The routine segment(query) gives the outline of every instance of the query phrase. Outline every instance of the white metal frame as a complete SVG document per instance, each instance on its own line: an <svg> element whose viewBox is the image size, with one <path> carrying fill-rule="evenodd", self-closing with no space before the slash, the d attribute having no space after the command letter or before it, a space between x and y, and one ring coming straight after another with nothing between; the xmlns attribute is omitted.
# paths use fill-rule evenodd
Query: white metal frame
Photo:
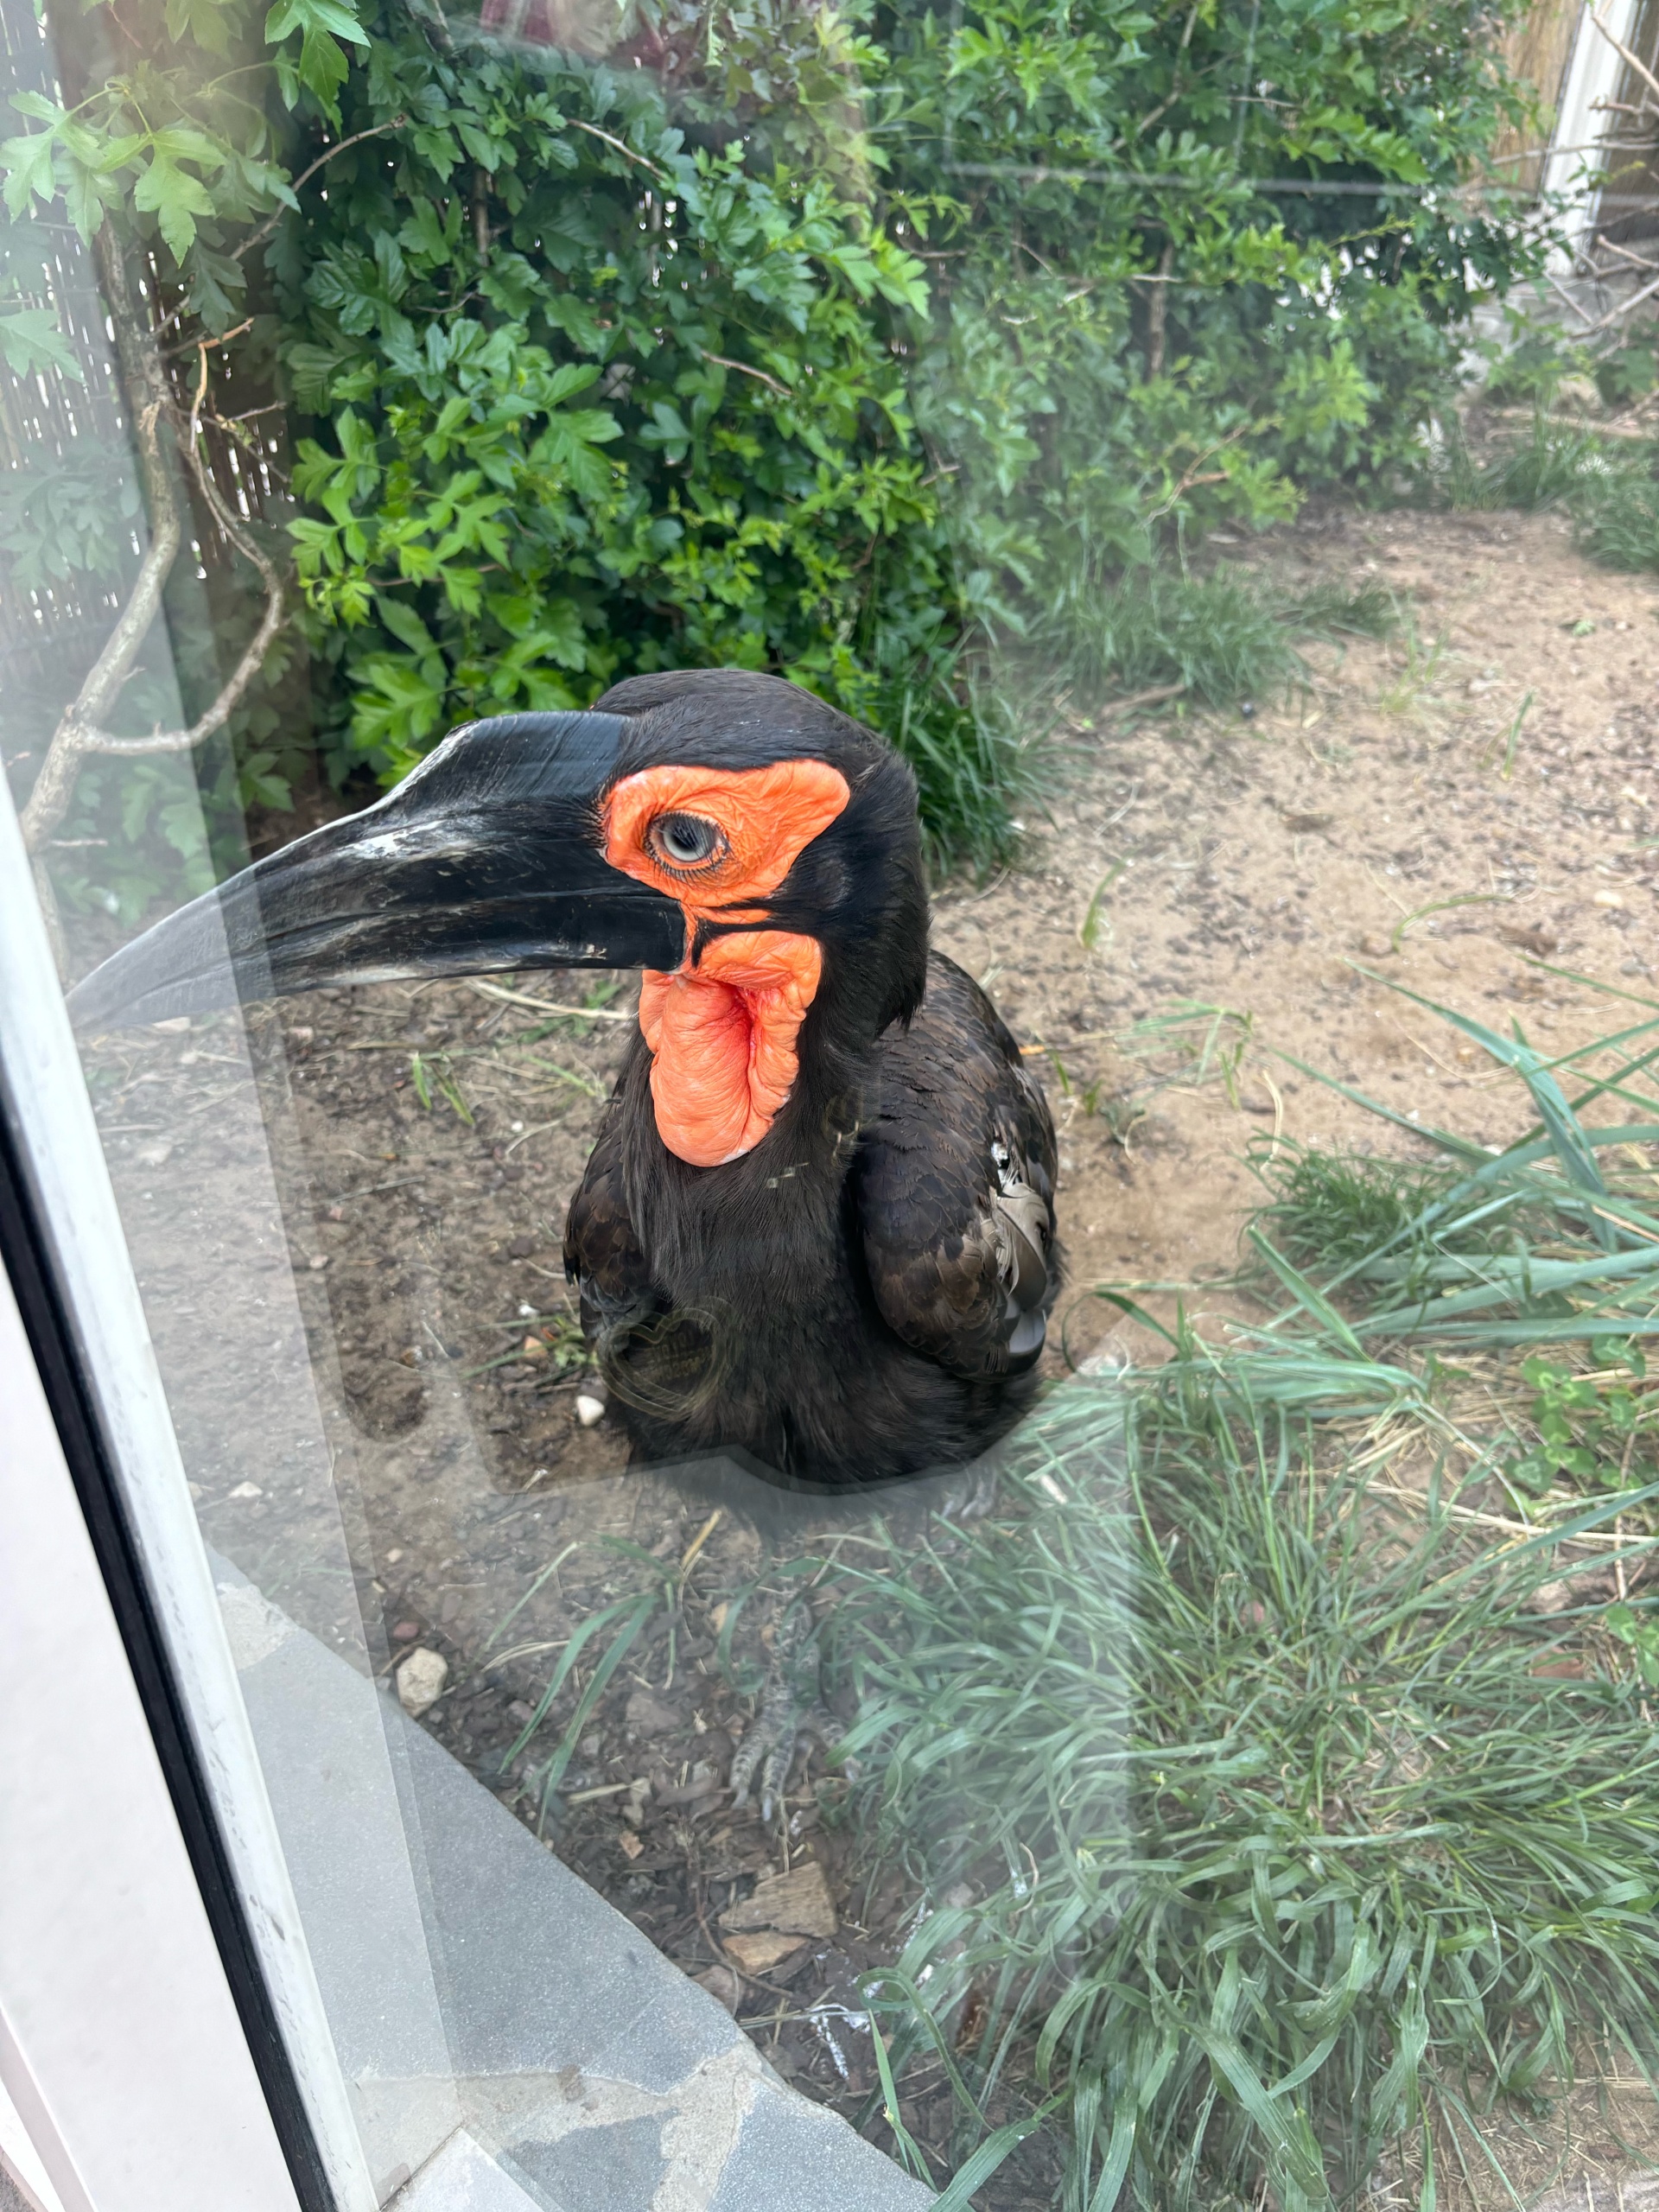
<svg viewBox="0 0 1659 2212"><path fill-rule="evenodd" d="M201 1539L15 810L0 779L0 1055L23 1150L120 1483L234 1876L241 1904L339 2212L374 2212L376 2200L308 1951ZM8 1688L34 1679L35 1662L20 1646ZM89 1821L105 1840L119 1809L104 1802ZM158 2194L143 2203L180 2212L186 2200ZM18 1770L10 1760L0 1766L11 1796ZM87 1769L77 1818L89 1819ZM227 2212L232 2198L219 2196L212 2212ZM0 1401L0 1434L12 1426ZM10 1548L10 1529L0 1531L0 1548Z"/></svg>
<svg viewBox="0 0 1659 2212"><path fill-rule="evenodd" d="M40 2212L294 2212L297 2201L224 1972L81 1510L9 1281L0 1272L0 2162Z"/></svg>

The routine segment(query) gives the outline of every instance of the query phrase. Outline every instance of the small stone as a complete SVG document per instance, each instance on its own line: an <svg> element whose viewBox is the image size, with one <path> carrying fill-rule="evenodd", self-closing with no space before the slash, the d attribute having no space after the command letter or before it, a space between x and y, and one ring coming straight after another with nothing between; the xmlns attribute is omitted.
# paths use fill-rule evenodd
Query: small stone
<svg viewBox="0 0 1659 2212"><path fill-rule="evenodd" d="M730 1935L723 1939L724 1948L743 1972L760 1975L802 1948L802 1938L797 1936L766 1932Z"/></svg>
<svg viewBox="0 0 1659 2212"><path fill-rule="evenodd" d="M505 1248L509 1256L517 1259L529 1258L537 1249L534 1238L525 1235L518 1235L510 1239Z"/></svg>
<svg viewBox="0 0 1659 2212"><path fill-rule="evenodd" d="M681 1726L683 1717L677 1709L647 1690L638 1690L629 1695L625 1709L625 1726L629 1734L639 1737L651 1737L671 1732Z"/></svg>
<svg viewBox="0 0 1659 2212"><path fill-rule="evenodd" d="M806 1860L787 1873L762 1878L751 1897L730 1906L719 1916L721 1928L742 1930L775 1929L794 1935L828 1937L836 1933L837 1918L823 1868L816 1860Z"/></svg>
<svg viewBox="0 0 1659 2212"><path fill-rule="evenodd" d="M385 1557L387 1565L395 1565L402 1560L404 1555L401 1548L393 1548L387 1552Z"/></svg>
<svg viewBox="0 0 1659 2212"><path fill-rule="evenodd" d="M153 1168L162 1166L171 1157L173 1147L166 1141L157 1141L140 1147L135 1154L136 1160L145 1166Z"/></svg>
<svg viewBox="0 0 1659 2212"><path fill-rule="evenodd" d="M642 1855L645 1847L640 1837L630 1828L625 1828L618 1832L616 1841L624 1856L631 1862L636 1860Z"/></svg>
<svg viewBox="0 0 1659 2212"><path fill-rule="evenodd" d="M605 1402L587 1393L580 1393L575 1396L575 1408L577 1419L583 1427L591 1428L603 1419L606 1410Z"/></svg>
<svg viewBox="0 0 1659 2212"><path fill-rule="evenodd" d="M261 1498L264 1494L260 1486L247 1479L232 1489L226 1495L230 1500L251 1500Z"/></svg>
<svg viewBox="0 0 1659 2212"><path fill-rule="evenodd" d="M735 2014L741 1998L741 1983L740 1976L729 1966L715 1965L695 1977L696 1985L715 1998L729 2013Z"/></svg>
<svg viewBox="0 0 1659 2212"><path fill-rule="evenodd" d="M321 1254L311 1255L308 1263L310 1271L321 1271L329 1265L329 1255Z"/></svg>
<svg viewBox="0 0 1659 2212"><path fill-rule="evenodd" d="M416 1639L420 1633L419 1624L412 1620L405 1620L396 1624L392 1630L393 1641L411 1643Z"/></svg>
<svg viewBox="0 0 1659 2212"><path fill-rule="evenodd" d="M1600 907L1613 909L1622 908L1624 903L1623 896L1616 892L1605 890L1594 893L1592 903Z"/></svg>
<svg viewBox="0 0 1659 2212"><path fill-rule="evenodd" d="M544 1340L533 1335L527 1335L523 1342L522 1353L524 1357L533 1360L545 1360L549 1356L549 1347Z"/></svg>
<svg viewBox="0 0 1659 2212"><path fill-rule="evenodd" d="M296 1025L288 1032L289 1039L302 1044L309 1044L315 1038L315 1030L311 1026Z"/></svg>
<svg viewBox="0 0 1659 2212"><path fill-rule="evenodd" d="M397 1665L395 1675L397 1692L401 1706L413 1718L422 1717L435 1701L446 1685L449 1666L443 1656L422 1646L409 1653Z"/></svg>

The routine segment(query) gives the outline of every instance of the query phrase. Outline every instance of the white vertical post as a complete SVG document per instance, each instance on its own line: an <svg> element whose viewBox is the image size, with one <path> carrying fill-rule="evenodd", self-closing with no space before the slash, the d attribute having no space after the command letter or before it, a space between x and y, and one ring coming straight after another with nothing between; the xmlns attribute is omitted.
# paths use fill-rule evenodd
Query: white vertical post
<svg viewBox="0 0 1659 2212"><path fill-rule="evenodd" d="M1545 194L1567 194L1588 157L1583 150L1607 136L1618 136L1618 118L1606 117L1597 103L1616 97L1624 64L1611 40L1629 46L1639 11L1640 0L1603 0L1599 9L1584 1L1567 72L1559 115L1541 184ZM1573 233L1575 240L1590 235L1599 217L1599 193L1590 193L1583 201ZM1592 18L1599 18L1609 38Z"/></svg>

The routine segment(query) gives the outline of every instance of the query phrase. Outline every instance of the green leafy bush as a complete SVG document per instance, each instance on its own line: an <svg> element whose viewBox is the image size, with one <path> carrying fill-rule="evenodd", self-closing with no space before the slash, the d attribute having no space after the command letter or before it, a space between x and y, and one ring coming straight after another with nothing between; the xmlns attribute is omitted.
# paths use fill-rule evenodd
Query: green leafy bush
<svg viewBox="0 0 1659 2212"><path fill-rule="evenodd" d="M1030 776L1029 730L990 736L982 686L1062 612L1085 641L1116 580L1224 519L1252 528L1289 515L1309 484L1382 487L1421 464L1422 429L1456 382L1459 325L1477 292L1503 289L1541 251L1497 200L1459 189L1500 126L1524 106L1495 54L1496 12L1465 0L1297 0L1250 11L1122 0L983 0L957 15L868 0L804 16L750 3L662 8L602 60L509 47L424 10L287 0L260 20L245 0L144 1L140 68L111 41L110 73L70 111L27 93L6 156L14 214L60 200L86 235L105 221L155 259L181 350L257 309L243 348L278 378L299 418L291 531L315 665L315 719L331 773L396 777L456 720L478 712L585 702L625 672L714 660L779 670L891 729L917 763L938 856L1000 850Z"/></svg>

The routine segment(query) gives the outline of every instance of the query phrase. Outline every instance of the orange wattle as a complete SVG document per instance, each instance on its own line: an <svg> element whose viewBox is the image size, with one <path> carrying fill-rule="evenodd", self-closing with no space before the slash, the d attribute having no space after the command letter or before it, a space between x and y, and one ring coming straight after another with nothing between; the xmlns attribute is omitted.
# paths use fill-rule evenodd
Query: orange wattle
<svg viewBox="0 0 1659 2212"><path fill-rule="evenodd" d="M798 1071L798 1034L821 981L823 950L810 936L752 930L709 939L693 966L690 957L699 922L750 918L744 910L778 888L803 849L845 809L851 790L841 772L823 762L804 759L741 772L663 765L621 779L605 808L606 856L610 864L677 899L685 913L687 962L671 974L645 970L639 1002L639 1025L654 1058L651 1082L658 1130L667 1148L693 1166L714 1167L741 1157L760 1141L789 1096ZM686 813L718 823L726 842L714 861L683 870L666 867L645 842L651 824L664 815Z"/></svg>
<svg viewBox="0 0 1659 2212"><path fill-rule="evenodd" d="M738 1158L758 1144L790 1095L798 1071L797 1033L817 989L822 966L821 949L811 938L785 933L753 932L719 938L706 948L696 969L645 973L639 1003L640 1027L654 1056L651 1081L658 1129L666 1147L693 1166L713 1167Z"/></svg>

